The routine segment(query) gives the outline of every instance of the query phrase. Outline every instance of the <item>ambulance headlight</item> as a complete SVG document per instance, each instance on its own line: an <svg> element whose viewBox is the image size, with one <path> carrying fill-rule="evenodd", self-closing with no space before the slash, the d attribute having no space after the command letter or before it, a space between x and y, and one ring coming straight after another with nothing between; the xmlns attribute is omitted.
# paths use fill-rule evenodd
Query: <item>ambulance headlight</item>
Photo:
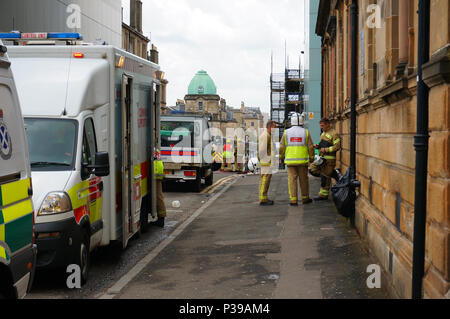
<svg viewBox="0 0 450 319"><path fill-rule="evenodd" d="M72 210L72 206L71 201L67 193L61 192L52 192L47 195L43 202L39 211L38 215L47 215L60 213L64 213Z"/></svg>

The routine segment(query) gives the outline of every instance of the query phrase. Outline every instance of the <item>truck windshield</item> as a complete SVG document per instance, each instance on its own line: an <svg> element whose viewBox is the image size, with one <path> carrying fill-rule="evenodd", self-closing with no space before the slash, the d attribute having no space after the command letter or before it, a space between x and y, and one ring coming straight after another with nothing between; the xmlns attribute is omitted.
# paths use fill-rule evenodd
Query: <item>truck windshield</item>
<svg viewBox="0 0 450 319"><path fill-rule="evenodd" d="M75 159L77 128L77 122L74 120L58 119L26 118L24 120L28 143L31 168L34 171L54 171L73 170Z"/></svg>
<svg viewBox="0 0 450 319"><path fill-rule="evenodd" d="M194 122L176 121L161 121L161 147L194 147Z"/></svg>

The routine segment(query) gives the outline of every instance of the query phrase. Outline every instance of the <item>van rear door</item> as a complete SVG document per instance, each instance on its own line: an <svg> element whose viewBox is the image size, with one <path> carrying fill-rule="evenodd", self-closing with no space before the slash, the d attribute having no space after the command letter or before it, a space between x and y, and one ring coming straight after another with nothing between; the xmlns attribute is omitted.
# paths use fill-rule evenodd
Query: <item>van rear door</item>
<svg viewBox="0 0 450 319"><path fill-rule="evenodd" d="M6 57L0 56L0 263L5 264L11 268L12 281L18 297L23 298L29 287L29 283L31 282L34 268L35 249L33 245L33 206L31 198L31 184L28 152L22 115L14 83L10 69L10 64ZM26 267L31 261L33 268Z"/></svg>

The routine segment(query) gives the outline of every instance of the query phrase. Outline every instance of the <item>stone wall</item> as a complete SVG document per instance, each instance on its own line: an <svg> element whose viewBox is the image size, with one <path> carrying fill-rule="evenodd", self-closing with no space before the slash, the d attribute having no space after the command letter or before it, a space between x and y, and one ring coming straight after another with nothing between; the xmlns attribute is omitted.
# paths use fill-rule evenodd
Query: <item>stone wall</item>
<svg viewBox="0 0 450 319"><path fill-rule="evenodd" d="M388 0L378 2L384 9L381 29L369 29L364 23L367 18L366 6L376 1L359 1L357 138L356 153L357 179L361 181L361 189L356 205L355 225L362 238L367 241L390 280L390 289L395 296L402 298L411 298L415 184L415 160L414 137L416 129L417 26L417 0L408 1L408 10ZM426 243L425 275L423 285L425 298L448 298L450 285L450 95L449 81L450 5L449 0L431 0L430 52L431 60L424 70L424 80L430 88L429 109L429 132ZM335 28L327 26L322 38L324 42L322 48L324 59L324 114L332 119L334 127L342 136L342 149L338 154L338 165L344 173L350 165L349 72L349 59L345 58L349 48L349 6L351 1L337 1L336 10L331 8L329 13L320 12L319 18L321 25L331 15L337 17ZM402 52L399 48L400 39L399 22L404 17L408 20L404 27L407 32L408 49ZM398 67L400 58L406 59L406 66L400 73ZM333 72L328 68L337 68Z"/></svg>

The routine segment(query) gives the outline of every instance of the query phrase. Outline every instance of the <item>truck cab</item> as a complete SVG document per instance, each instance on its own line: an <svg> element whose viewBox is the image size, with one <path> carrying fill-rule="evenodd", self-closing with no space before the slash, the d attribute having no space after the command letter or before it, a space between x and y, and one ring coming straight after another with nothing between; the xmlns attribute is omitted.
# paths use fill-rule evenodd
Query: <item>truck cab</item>
<svg viewBox="0 0 450 319"><path fill-rule="evenodd" d="M11 64L8 58L6 48L0 40L0 298L23 298L30 289L32 284L35 270L37 249L34 240L34 209L32 199L32 184L28 150L21 110L13 75L10 68Z"/></svg>

